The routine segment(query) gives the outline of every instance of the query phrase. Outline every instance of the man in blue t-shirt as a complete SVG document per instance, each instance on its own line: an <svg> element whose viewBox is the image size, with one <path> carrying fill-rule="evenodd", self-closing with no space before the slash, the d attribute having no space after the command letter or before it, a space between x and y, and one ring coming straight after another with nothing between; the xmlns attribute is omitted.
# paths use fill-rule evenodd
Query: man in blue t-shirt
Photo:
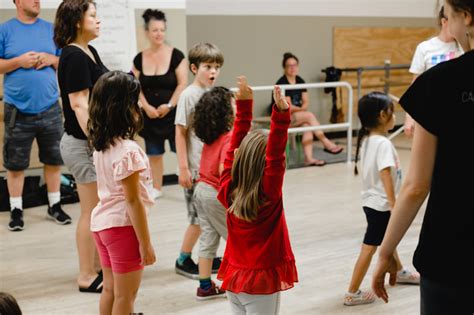
<svg viewBox="0 0 474 315"><path fill-rule="evenodd" d="M60 168L63 163L60 152L59 145L63 133L61 109L58 102L58 87L56 79L56 71L60 53L53 41L53 25L39 18L40 4L38 0L14 0L18 16L0 25L0 73L5 74L4 79L5 127L3 153L3 160L4 166L7 170L7 184L10 197L11 216L8 228L12 231L20 231L24 229L22 195L24 183L24 170L28 168L32 142L36 138L38 144L40 161L44 164L44 175L47 186L49 205L47 214L59 224L71 224L71 218L62 210L60 200Z"/></svg>

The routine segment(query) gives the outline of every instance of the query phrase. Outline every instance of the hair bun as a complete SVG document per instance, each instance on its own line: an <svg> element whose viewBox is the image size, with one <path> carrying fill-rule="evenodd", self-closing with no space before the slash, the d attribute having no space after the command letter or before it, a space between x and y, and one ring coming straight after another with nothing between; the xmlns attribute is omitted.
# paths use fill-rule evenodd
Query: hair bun
<svg viewBox="0 0 474 315"><path fill-rule="evenodd" d="M149 9L146 9L142 16L146 24L148 24L150 20L155 20L162 21L166 22L166 17L164 12L160 10L147 8Z"/></svg>
<svg viewBox="0 0 474 315"><path fill-rule="evenodd" d="M284 53L283 57L286 58L284 59L290 58L294 56L291 52L288 52Z"/></svg>

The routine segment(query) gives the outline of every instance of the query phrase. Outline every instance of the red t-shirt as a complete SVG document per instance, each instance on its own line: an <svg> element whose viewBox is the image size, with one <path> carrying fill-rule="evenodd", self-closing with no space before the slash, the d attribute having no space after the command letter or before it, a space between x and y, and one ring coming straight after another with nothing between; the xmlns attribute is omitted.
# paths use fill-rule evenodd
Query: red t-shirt
<svg viewBox="0 0 474 315"><path fill-rule="evenodd" d="M200 176L199 181L205 182L213 187L217 190L219 190L220 184L220 180L219 165L224 163L225 157L230 144L231 136L232 132L228 132L223 134L210 145L204 144L201 157L200 168Z"/></svg>
<svg viewBox="0 0 474 315"><path fill-rule="evenodd" d="M259 208L256 220L252 222L244 221L227 212L227 219L228 237L225 252L217 278L223 281L222 288L235 293L244 292L250 294L271 294L292 288L298 279L294 256L291 247L283 208L282 187L285 170L285 149L288 136L287 131L290 124L290 111L280 112L273 108L271 120L270 132L266 152L266 163L262 180L263 199L267 202ZM252 100L237 101L237 114L230 146L224 164L224 170L221 177L221 187L218 194L219 200L227 210L230 204L231 182L231 171L234 158L234 150L239 147L241 142L250 129L252 117Z"/></svg>

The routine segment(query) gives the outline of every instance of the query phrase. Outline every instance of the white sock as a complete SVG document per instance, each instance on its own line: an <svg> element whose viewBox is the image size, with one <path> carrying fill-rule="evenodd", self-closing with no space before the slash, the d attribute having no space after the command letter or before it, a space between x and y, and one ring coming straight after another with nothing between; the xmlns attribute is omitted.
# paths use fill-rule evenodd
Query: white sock
<svg viewBox="0 0 474 315"><path fill-rule="evenodd" d="M51 207L57 203L60 202L60 193L59 191L57 192L48 192L48 196L49 206Z"/></svg>
<svg viewBox="0 0 474 315"><path fill-rule="evenodd" d="M23 210L22 199L21 195L20 197L11 197L9 198L11 211L16 208L19 209Z"/></svg>

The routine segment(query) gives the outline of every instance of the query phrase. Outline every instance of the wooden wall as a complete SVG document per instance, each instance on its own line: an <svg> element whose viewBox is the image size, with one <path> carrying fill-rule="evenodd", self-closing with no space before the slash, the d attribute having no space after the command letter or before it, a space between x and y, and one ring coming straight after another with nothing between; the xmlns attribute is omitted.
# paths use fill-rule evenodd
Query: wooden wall
<svg viewBox="0 0 474 315"><path fill-rule="evenodd" d="M335 67L340 68L354 68L370 66L384 66L385 60L390 60L392 65L399 64L410 64L417 45L421 42L437 34L438 30L436 28L424 27L410 28L378 27L343 27L345 28L334 27L333 46L333 58ZM362 89L361 96L373 90L383 91L385 82L384 78L385 74L383 70L381 71L368 71L362 73ZM390 81L392 84L390 88L390 93L399 97L405 92L412 80L412 75L406 70L393 70L390 74ZM357 72L343 72L341 80L350 82L354 90L354 111L356 108L358 98L357 91ZM340 100L340 104L343 108L345 113L347 109L347 98L345 92Z"/></svg>

